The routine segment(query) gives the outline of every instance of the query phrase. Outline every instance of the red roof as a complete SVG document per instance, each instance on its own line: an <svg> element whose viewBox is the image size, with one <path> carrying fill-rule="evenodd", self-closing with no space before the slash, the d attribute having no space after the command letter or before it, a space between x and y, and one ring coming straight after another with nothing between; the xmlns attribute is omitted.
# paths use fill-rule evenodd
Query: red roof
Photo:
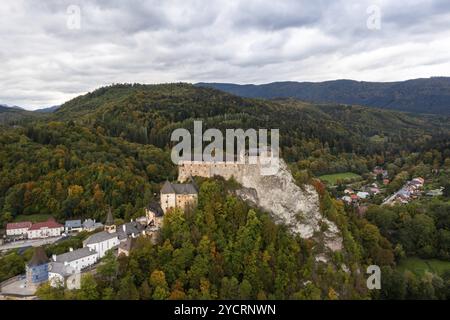
<svg viewBox="0 0 450 320"><path fill-rule="evenodd" d="M50 228L48 229L55 228L61 228L64 226L60 224L53 220L47 220L49 221L37 223L33 224L29 230L38 230L44 228Z"/></svg>
<svg viewBox="0 0 450 320"><path fill-rule="evenodd" d="M30 228L32 225L32 223L28 221L23 221L25 222L9 223L7 224L6 229L8 230L19 229L26 228Z"/></svg>

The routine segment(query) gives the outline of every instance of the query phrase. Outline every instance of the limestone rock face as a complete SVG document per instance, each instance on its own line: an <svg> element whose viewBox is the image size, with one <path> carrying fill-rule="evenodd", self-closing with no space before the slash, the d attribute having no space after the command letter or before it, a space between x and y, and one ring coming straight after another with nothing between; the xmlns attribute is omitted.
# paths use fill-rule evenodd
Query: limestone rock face
<svg viewBox="0 0 450 320"><path fill-rule="evenodd" d="M243 200L251 202L265 211L270 212L275 220L286 224L292 232L299 234L302 238L311 238L315 232L320 231L320 224L326 224L326 230L323 234L326 247L333 251L342 249L342 241L337 226L332 222L322 216L319 209L319 196L315 190L311 185L305 185L303 189L296 185L292 176L283 160L280 160L280 167L278 171L275 175L261 175L258 167L249 165L245 167L241 175L237 176L236 179L244 188L236 192Z"/></svg>
<svg viewBox="0 0 450 320"><path fill-rule="evenodd" d="M288 226L292 232L298 234L303 238L312 238L317 231L322 238L324 244L329 250L334 251L342 249L342 240L339 234L339 230L335 224L321 215L319 208L319 196L312 185L305 185L303 189L296 185L293 178L284 161L280 158L280 167L276 174L272 175L262 175L259 165L245 165L236 168L233 174L235 180L241 184L243 188L237 191L237 195L243 199L266 211L271 213L275 222L282 223ZM214 175L219 175L229 179L231 173L227 171L222 175L220 170L215 169L214 174L207 170L201 171L193 166L185 166L180 169L180 177L185 177L191 174L194 176L204 171L206 177L210 177ZM321 229L326 231L321 232Z"/></svg>

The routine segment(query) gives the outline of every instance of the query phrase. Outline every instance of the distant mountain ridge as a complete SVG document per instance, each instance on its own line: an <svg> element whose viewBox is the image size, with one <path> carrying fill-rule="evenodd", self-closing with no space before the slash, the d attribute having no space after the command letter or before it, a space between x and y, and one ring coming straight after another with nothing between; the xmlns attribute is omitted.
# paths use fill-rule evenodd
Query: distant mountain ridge
<svg viewBox="0 0 450 320"><path fill-rule="evenodd" d="M34 110L35 112L46 113L52 113L59 109L60 107L60 105L55 105L57 106L53 106L45 108Z"/></svg>
<svg viewBox="0 0 450 320"><path fill-rule="evenodd" d="M40 118L44 115L39 112L29 111L24 109L20 107L15 107L17 106L12 107L4 104L0 104L0 125L13 125L19 122L25 122Z"/></svg>
<svg viewBox="0 0 450 320"><path fill-rule="evenodd" d="M433 77L394 82L365 82L350 80L337 80L321 82L276 82L258 85L249 84L243 85L228 83L197 83L196 86L209 87L217 89L243 97L271 99L282 98L293 98L308 102L319 103L334 103L365 106L409 112L450 115L450 77Z"/></svg>
<svg viewBox="0 0 450 320"><path fill-rule="evenodd" d="M24 108L17 106L11 106L4 104L0 104L0 107L4 109L8 109L21 110L25 110Z"/></svg>
<svg viewBox="0 0 450 320"><path fill-rule="evenodd" d="M60 106L61 105L57 105L49 107L33 110L28 110L25 108L18 106L12 106L5 104L1 104L0 102L0 109L1 107L3 111L11 110L17 110L33 112L46 113L51 113L57 111Z"/></svg>

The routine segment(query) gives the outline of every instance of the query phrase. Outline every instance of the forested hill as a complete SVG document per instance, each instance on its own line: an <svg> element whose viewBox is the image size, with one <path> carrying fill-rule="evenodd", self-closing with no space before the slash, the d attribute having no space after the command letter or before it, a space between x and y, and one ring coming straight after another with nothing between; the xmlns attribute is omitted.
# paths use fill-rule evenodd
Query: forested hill
<svg viewBox="0 0 450 320"><path fill-rule="evenodd" d="M77 123L103 129L108 136L119 136L130 141L164 147L169 145L170 134L175 127L192 128L192 122L196 119L203 119L205 126L222 129L229 128L279 128L285 138L284 145L294 145L293 139L317 139L338 151L355 152L384 149L388 146L409 147L417 146L419 142L432 136L448 133L448 117L424 116L353 106L331 105L314 105L291 100L268 101L256 99L246 99L209 88L201 88L188 84L168 84L164 85L118 85L102 88L74 99L61 106L49 119L60 121L72 120ZM368 143L367 138L374 138Z"/></svg>
<svg viewBox="0 0 450 320"><path fill-rule="evenodd" d="M426 79L418 79L396 82L363 82L348 80L340 80L312 83L314 82L277 82L259 85L248 84L242 85L227 83L198 83L197 86L211 87L244 97L273 99L274 98L292 98L315 103L335 103L366 106L410 112L450 115L450 77L435 77Z"/></svg>
<svg viewBox="0 0 450 320"><path fill-rule="evenodd" d="M82 216L101 218L107 204L112 204L117 217L128 218L138 213L159 189L162 181L175 178L176 170L170 160L170 134L177 126L192 129L194 119L203 119L205 128L280 128L282 156L290 165L297 180L304 183L310 175L349 171L361 174L369 172L376 164L395 160L401 152L409 153L429 149L448 150L449 120L442 117L414 115L361 107L330 105L311 105L293 100L271 101L243 98L209 88L199 88L189 84L166 84L162 85L116 85L102 88L69 101L52 114L26 113L26 117L12 120L13 126L0 124L0 216L3 223L20 214L46 213L62 218Z"/></svg>

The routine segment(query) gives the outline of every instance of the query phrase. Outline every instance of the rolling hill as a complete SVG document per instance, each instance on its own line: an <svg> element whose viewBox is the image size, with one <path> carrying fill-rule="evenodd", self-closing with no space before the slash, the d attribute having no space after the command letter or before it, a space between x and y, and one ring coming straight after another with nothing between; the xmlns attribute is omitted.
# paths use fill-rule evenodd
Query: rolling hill
<svg viewBox="0 0 450 320"><path fill-rule="evenodd" d="M294 98L304 101L315 103L332 103L367 106L408 112L450 115L450 77L434 77L425 79L418 79L396 82L364 82L348 80L338 80L314 83L310 82L277 82L259 85L248 84L242 85L227 83L198 83L196 86L211 87L244 97L269 99L284 98Z"/></svg>

